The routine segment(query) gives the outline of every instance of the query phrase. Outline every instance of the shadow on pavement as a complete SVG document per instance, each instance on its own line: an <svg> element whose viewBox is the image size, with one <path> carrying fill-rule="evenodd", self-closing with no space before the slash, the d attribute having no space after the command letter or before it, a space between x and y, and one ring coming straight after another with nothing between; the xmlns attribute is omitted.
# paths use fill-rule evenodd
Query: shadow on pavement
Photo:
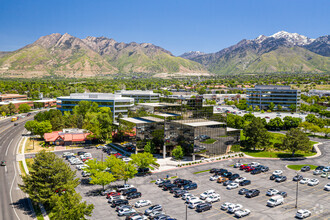
<svg viewBox="0 0 330 220"><path fill-rule="evenodd" d="M30 208L28 201L28 198L24 198L22 199L21 199L11 204L12 205L17 209L21 210L22 212L23 210L24 215L27 215L33 218L34 217L33 214L34 214Z"/></svg>

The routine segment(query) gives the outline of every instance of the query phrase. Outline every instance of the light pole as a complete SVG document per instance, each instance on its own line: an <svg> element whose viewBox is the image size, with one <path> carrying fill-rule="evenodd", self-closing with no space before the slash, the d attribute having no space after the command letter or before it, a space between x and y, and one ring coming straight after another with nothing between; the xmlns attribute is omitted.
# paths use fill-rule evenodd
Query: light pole
<svg viewBox="0 0 330 220"><path fill-rule="evenodd" d="M188 205L186 205L186 217L185 215L186 218L185 219L187 220L187 213Z"/></svg>
<svg viewBox="0 0 330 220"><path fill-rule="evenodd" d="M298 177L297 179L296 192L296 200L295 207L297 210L298 200L298 187L299 183L297 182L299 182ZM299 170L296 174L296 176L298 176L299 171L300 172Z"/></svg>

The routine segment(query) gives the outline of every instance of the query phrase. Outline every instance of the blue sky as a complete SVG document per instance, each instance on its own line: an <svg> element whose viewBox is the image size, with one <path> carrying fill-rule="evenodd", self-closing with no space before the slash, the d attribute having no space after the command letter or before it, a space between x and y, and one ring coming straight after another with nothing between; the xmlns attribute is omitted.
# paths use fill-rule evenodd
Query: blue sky
<svg viewBox="0 0 330 220"><path fill-rule="evenodd" d="M270 35L281 30L298 33L313 38L329 34L330 28L330 0L324 0L240 0L134 0L28 0L0 0L0 51L10 51L15 50L35 41L41 36L53 33L67 33L80 38L88 36L104 36L120 42L146 42L155 44L169 50L175 55L179 55L187 51L215 52L232 45L243 39L253 39L261 34Z"/></svg>

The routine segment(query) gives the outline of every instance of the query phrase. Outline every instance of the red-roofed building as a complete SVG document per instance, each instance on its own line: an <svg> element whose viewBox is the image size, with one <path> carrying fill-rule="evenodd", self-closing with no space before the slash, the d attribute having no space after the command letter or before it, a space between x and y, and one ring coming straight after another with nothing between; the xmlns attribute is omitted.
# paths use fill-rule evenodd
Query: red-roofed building
<svg viewBox="0 0 330 220"><path fill-rule="evenodd" d="M63 129L63 131L55 131L51 133L45 133L44 136L45 142L51 145L63 145L82 144L87 144L91 143L91 140L87 137L92 133L85 131L87 130L79 129Z"/></svg>

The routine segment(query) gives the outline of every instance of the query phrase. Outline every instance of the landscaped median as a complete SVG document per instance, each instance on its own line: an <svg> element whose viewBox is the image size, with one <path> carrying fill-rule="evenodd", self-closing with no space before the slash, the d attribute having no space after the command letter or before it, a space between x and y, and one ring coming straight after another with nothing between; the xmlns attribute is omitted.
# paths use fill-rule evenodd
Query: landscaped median
<svg viewBox="0 0 330 220"><path fill-rule="evenodd" d="M309 164L304 164L302 165L288 165L286 166L290 169L297 170L301 170L302 167L309 166L311 170L317 169L316 168L317 166Z"/></svg>

